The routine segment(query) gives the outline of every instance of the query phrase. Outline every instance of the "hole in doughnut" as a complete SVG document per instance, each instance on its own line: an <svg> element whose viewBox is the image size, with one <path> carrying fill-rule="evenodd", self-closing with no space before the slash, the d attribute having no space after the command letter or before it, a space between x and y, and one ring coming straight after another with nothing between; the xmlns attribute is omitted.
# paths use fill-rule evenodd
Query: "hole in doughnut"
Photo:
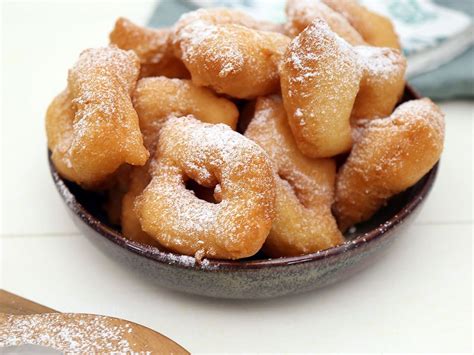
<svg viewBox="0 0 474 355"><path fill-rule="evenodd" d="M295 181L295 177L290 174L286 174L282 171L278 171L278 176L289 185L294 194L303 207L308 208L307 202L305 197L304 196L303 191L297 186L297 182Z"/></svg>
<svg viewBox="0 0 474 355"><path fill-rule="evenodd" d="M206 187L201 185L192 179L188 179L185 184L186 189L192 191L196 197L200 199L210 203L217 204L221 202L220 193L220 185L218 184L212 187Z"/></svg>
<svg viewBox="0 0 474 355"><path fill-rule="evenodd" d="M240 113L237 130L239 133L244 134L250 122L255 115L256 104L256 100L251 100L253 101L248 101L244 103L238 103L238 105Z"/></svg>

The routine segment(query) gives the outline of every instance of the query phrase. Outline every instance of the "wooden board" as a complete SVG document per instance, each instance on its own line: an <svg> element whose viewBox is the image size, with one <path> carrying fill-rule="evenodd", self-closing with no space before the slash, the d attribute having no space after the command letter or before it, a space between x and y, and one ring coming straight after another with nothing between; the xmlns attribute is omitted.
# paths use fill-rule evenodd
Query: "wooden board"
<svg viewBox="0 0 474 355"><path fill-rule="evenodd" d="M1 289L0 290L0 313L19 315L39 314L44 313L56 313L57 311L48 307L42 305L21 297Z"/></svg>
<svg viewBox="0 0 474 355"><path fill-rule="evenodd" d="M116 350L121 351L120 343L124 341L130 346L130 351L170 354L190 354L186 350L172 340L153 330L135 323L120 319L110 317L84 314L61 313L42 305L0 289L0 346L10 344L2 344L2 338L23 339L24 334L31 334L30 338L25 340L24 344L32 344L46 346L53 346L57 350L66 352L79 349L89 352L110 352L112 347L117 346ZM111 341L104 339L104 343L97 342L97 333L94 337L94 328L106 329L105 337L112 331L123 329L121 333ZM76 344L74 349L68 348L70 344L64 341L58 329L80 336L82 344ZM9 345L23 345L22 342Z"/></svg>

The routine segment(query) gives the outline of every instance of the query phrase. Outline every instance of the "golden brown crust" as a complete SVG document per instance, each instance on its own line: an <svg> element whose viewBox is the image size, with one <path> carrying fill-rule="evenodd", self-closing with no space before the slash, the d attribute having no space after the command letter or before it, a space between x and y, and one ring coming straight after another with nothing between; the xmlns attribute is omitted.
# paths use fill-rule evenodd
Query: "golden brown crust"
<svg viewBox="0 0 474 355"><path fill-rule="evenodd" d="M135 201L135 209L144 231L151 235L167 248L181 254L224 259L236 259L254 255L262 246L270 230L274 214L275 188L272 167L265 153L254 143L222 124L215 125L203 123L189 116L169 119L162 128L157 152L151 169L152 181ZM191 191L186 189L185 184L187 179L192 179L202 186L213 188L219 186L220 203L213 204L197 198Z"/></svg>
<svg viewBox="0 0 474 355"><path fill-rule="evenodd" d="M349 151L352 145L351 134L351 123L361 119L370 119L390 115L403 92L405 83L406 60L397 49L362 46L351 47L349 44L332 32L323 20L317 19L294 39L288 48L280 69L282 93L289 123L299 148L307 157L318 158L330 157Z"/></svg>
<svg viewBox="0 0 474 355"><path fill-rule="evenodd" d="M361 34L363 38L368 44L379 47L388 47L400 50L401 48L398 36L390 19L386 17L371 11L365 7L359 4L357 0L323 0L329 7L343 15L356 30Z"/></svg>
<svg viewBox="0 0 474 355"><path fill-rule="evenodd" d="M264 149L272 161L275 171L276 188L275 217L271 230L263 249L268 256L277 257L307 254L341 244L344 240L331 213L331 207L334 197L336 169L335 162L331 159L311 159L304 156L297 147L289 127L281 98L273 96L257 99L255 116L248 126L245 136L253 140Z"/></svg>
<svg viewBox="0 0 474 355"><path fill-rule="evenodd" d="M345 17L332 9L320 0L288 0L286 6L286 13L288 18L288 22L286 28L288 33L292 38L298 35L316 19L319 18L327 22L332 31L352 45L365 45L366 43L361 36L352 26Z"/></svg>
<svg viewBox="0 0 474 355"><path fill-rule="evenodd" d="M138 114L140 122L140 128L143 134L145 145L153 155L160 128L169 116L178 116L192 115L203 122L212 123L223 123L229 125L233 130L236 127L239 113L234 103L224 98L219 97L209 89L194 85L190 80L176 79L172 79L164 77L155 77L151 78L145 78L140 80L133 95L134 106Z"/></svg>
<svg viewBox="0 0 474 355"><path fill-rule="evenodd" d="M107 194L106 210L112 223L121 223L123 235L132 240L198 258L238 259L252 256L261 249L271 257L302 255L333 247L345 241L340 230L371 217L390 197L415 184L438 160L442 149L444 134L443 115L430 100L417 100L403 104L392 113L403 92L406 61L397 49L370 46L399 47L398 39L389 20L366 9L353 0L288 0L286 33L296 38L287 37L281 24L258 21L241 11L220 8L200 10L184 15L172 29L155 29L140 27L123 18L118 19L110 36L111 47L85 50L69 73L67 88L53 100L46 114L46 128L52 160L61 176L89 189L100 189ZM352 150L337 176L333 156ZM241 122L236 104L245 102L231 98L254 100L242 111L247 123ZM234 131L238 122L241 130L249 123L244 137Z"/></svg>
<svg viewBox="0 0 474 355"><path fill-rule="evenodd" d="M214 124L221 123L226 124L235 129L239 113L235 105L231 101L217 96L209 89L195 86L188 80L172 79L164 77L155 77L140 79L133 96L134 106L139 116L140 122L140 128L143 134L145 145L152 155L156 150L160 129L169 117L186 115L191 114L201 121ZM150 181L149 168L148 163L146 166L133 168L130 177L130 183L129 188L122 200L121 220L123 234L130 239L146 244L158 246L158 242L142 230L140 223L133 208L136 197L141 194Z"/></svg>
<svg viewBox="0 0 474 355"><path fill-rule="evenodd" d="M403 191L413 185L427 173L439 159L443 148L444 132L444 116L438 107L428 99L422 99L407 102L398 107L390 117L368 121L356 131L356 141L349 157L338 173L334 211L340 227L344 230L354 224L367 220L392 196Z"/></svg>
<svg viewBox="0 0 474 355"><path fill-rule="evenodd" d="M76 175L76 182L86 185L95 185L102 182L124 163L135 165L144 165L148 158L148 153L144 146L138 123L138 117L133 107L130 95L135 87L139 71L139 64L137 56L132 51L125 51L111 47L90 49L83 52L75 66L69 71L68 84L74 114L73 125L73 137L69 149L69 156L70 164Z"/></svg>
<svg viewBox="0 0 474 355"><path fill-rule="evenodd" d="M297 144L302 153L309 157L316 158L330 157L348 151L352 144L351 137L350 116L359 87L359 83L362 77L362 70L358 62L357 55L350 45L334 34L323 20L317 19L298 36L292 41L285 54L280 72L282 93L289 123Z"/></svg>
<svg viewBox="0 0 474 355"><path fill-rule="evenodd" d="M151 177L148 171L150 166L148 164L142 167L134 167L131 172L127 191L123 196L121 207L121 220L122 232L124 236L132 240L144 244L159 247L161 247L157 240L143 231L139 220L134 210L134 204L136 199L143 191L150 181Z"/></svg>
<svg viewBox="0 0 474 355"><path fill-rule="evenodd" d="M217 25L237 24L251 29L262 31L276 32L283 33L283 24L279 24L261 20L257 20L245 12L237 9L232 9L220 7L214 8L203 8L183 14L174 26L174 32L177 33L193 22L199 21Z"/></svg>
<svg viewBox="0 0 474 355"><path fill-rule="evenodd" d="M107 215L108 221L113 225L118 226L121 224L122 202L123 197L128 190L129 180L130 173L133 168L131 165L124 164L115 172L114 176L110 178L107 182L106 191L106 199L103 206Z"/></svg>
<svg viewBox="0 0 474 355"><path fill-rule="evenodd" d="M174 78L188 78L191 76L182 62L174 56L172 47L170 41L171 30L166 28L158 29L153 29L138 26L126 18L119 18L116 22L113 30L109 36L111 43L124 50L132 50L136 53L140 60L141 67L140 72L140 77L163 76Z"/></svg>
<svg viewBox="0 0 474 355"><path fill-rule="evenodd" d="M70 159L70 149L74 135L73 128L74 112L72 108L71 97L67 88L55 97L49 106L46 115L46 130L48 143L48 147L52 153L51 158L59 174L65 178L72 181L77 181L78 178L72 166Z"/></svg>
<svg viewBox="0 0 474 355"><path fill-rule="evenodd" d="M359 89L351 115L353 120L386 117L392 113L395 106L403 94L405 86L406 59L397 49L365 46L359 46L354 48L358 55L359 61L363 69L363 74Z"/></svg>
<svg viewBox="0 0 474 355"><path fill-rule="evenodd" d="M97 187L103 184L122 164L143 165L148 157L138 125L138 118L131 101L130 94L135 86L139 69L138 59L134 53L123 51L117 48L108 47L96 49L90 49L83 52L75 66L69 71L68 86L66 90L54 99L47 112L46 125L49 147L52 152L52 160L61 176L89 188Z"/></svg>
<svg viewBox="0 0 474 355"><path fill-rule="evenodd" d="M279 82L278 67L282 56L290 40L285 36L275 32L261 31L242 25L240 20L226 17L217 18L201 15L199 11L187 15L180 20L174 28L173 39L175 55L182 60L191 74L192 80L196 85L209 87L221 94L225 94L237 98L247 99L276 92L279 90Z"/></svg>

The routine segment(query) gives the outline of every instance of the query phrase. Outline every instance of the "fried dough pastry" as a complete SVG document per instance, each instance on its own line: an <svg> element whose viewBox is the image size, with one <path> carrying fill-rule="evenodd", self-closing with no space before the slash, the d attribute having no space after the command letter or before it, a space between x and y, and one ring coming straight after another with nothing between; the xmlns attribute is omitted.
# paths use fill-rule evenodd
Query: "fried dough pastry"
<svg viewBox="0 0 474 355"><path fill-rule="evenodd" d="M363 70L363 74L359 89L351 115L353 120L386 117L392 113L395 106L402 96L405 88L405 75L407 63L405 58L397 49L365 46L358 46L354 48L358 55L359 61Z"/></svg>
<svg viewBox="0 0 474 355"><path fill-rule="evenodd" d="M139 58L141 66L140 71L140 77L163 76L174 78L189 78L190 75L183 63L178 58L174 56L170 40L171 30L166 28L160 29L155 29L140 27L129 20L124 18L119 18L116 22L113 30L109 36L111 43L124 50L133 50Z"/></svg>
<svg viewBox="0 0 474 355"><path fill-rule="evenodd" d="M227 125L202 123L191 116L168 119L161 130L158 148L151 167L152 180L135 202L135 210L144 231L158 240L160 244L173 251L187 255L194 255L198 258L205 257L227 259L236 259L254 255L262 246L270 230L274 215L275 185L271 164L265 152L253 142L230 129ZM209 203L196 197L191 191L186 189L185 184L188 179L192 179L201 185L210 188L217 186L221 200L216 204Z"/></svg>
<svg viewBox="0 0 474 355"><path fill-rule="evenodd" d="M153 246L160 247L158 241L143 231L139 220L134 210L134 205L136 197L140 195L149 183L151 179L149 172L149 164L142 167L134 167L131 172L127 191L122 200L121 218L122 234L126 237L137 242Z"/></svg>
<svg viewBox="0 0 474 355"><path fill-rule="evenodd" d="M227 99L218 97L210 89L194 85L190 80L171 79L164 77L155 77L140 79L135 90L133 97L134 106L138 114L140 122L140 128L144 137L145 145L153 155L160 128L169 116L178 116L192 115L203 122L212 123L223 123L228 125L234 130L236 126L239 114L238 110L234 103Z"/></svg>
<svg viewBox="0 0 474 355"><path fill-rule="evenodd" d="M175 32L179 32L185 27L194 22L198 21L218 25L237 24L252 29L261 31L278 32L284 33L283 25L261 20L257 20L245 12L237 9L233 9L218 7L214 8L203 8L183 14L177 22L174 27Z"/></svg>
<svg viewBox="0 0 474 355"><path fill-rule="evenodd" d="M253 140L265 150L273 163L275 171L276 188L275 217L272 228L264 245L263 249L266 254L273 257L291 256L307 254L322 250L343 243L344 239L331 212L331 207L334 197L336 170L335 160L330 159L311 159L305 156L298 150L287 121L286 114L280 97L274 96L257 99L255 115L248 127L245 136Z"/></svg>
<svg viewBox="0 0 474 355"><path fill-rule="evenodd" d="M239 113L235 104L224 98L219 98L209 89L196 86L189 80L171 79L164 77L154 77L139 80L133 96L134 106L137 111L140 121L140 126L144 139L145 145L151 154L155 152L161 127L168 118L174 116L182 116L190 114L201 121L209 123L224 123L235 129ZM135 198L142 193L144 189L151 179L147 166L133 168L130 178L130 186L122 201L122 208L121 217L123 234L132 240L151 245L157 245L156 241L143 231L133 208Z"/></svg>
<svg viewBox="0 0 474 355"><path fill-rule="evenodd" d="M288 34L292 37L297 36L317 18L320 18L327 22L332 31L352 45L366 45L366 43L361 36L352 26L345 17L332 9L321 0L288 0L286 4L286 13L288 18L288 22L286 28Z"/></svg>
<svg viewBox="0 0 474 355"><path fill-rule="evenodd" d="M151 180L151 177L149 171L149 164L142 167L133 167L130 176L130 180L126 192L121 195L120 206L120 217L122 228L122 232L124 236L130 239L141 243L158 247L163 250L163 248L156 239L152 238L150 235L143 231L141 225L134 208L135 201L138 196L142 194L144 190ZM208 189L197 184L194 184L193 189L196 196L208 202L220 202L222 199L219 187L216 187L212 192Z"/></svg>
<svg viewBox="0 0 474 355"><path fill-rule="evenodd" d="M357 54L350 45L332 32L323 20L317 19L291 42L286 52L280 69L282 93L290 127L292 131L299 149L308 157L317 158L331 157L349 150L352 144L351 137L350 116L358 91L363 72L357 58Z"/></svg>
<svg viewBox="0 0 474 355"><path fill-rule="evenodd" d="M136 168L129 165L125 164L121 166L107 182L105 189L106 198L104 204L103 202L103 207L107 215L107 220L113 225L118 226L121 224L122 202L124 196L128 191L131 169Z"/></svg>
<svg viewBox="0 0 474 355"><path fill-rule="evenodd" d="M46 128L48 147L52 153L51 158L56 169L61 176L71 181L78 181L79 179L72 166L70 158L70 149L74 135L73 128L74 112L72 106L69 90L67 88L55 97L47 109L46 118Z"/></svg>
<svg viewBox="0 0 474 355"><path fill-rule="evenodd" d="M406 60L397 49L362 46L351 46L329 29L328 25L321 19L317 19L292 41L285 54L283 63L280 69L282 94L290 125L299 148L307 157L318 158L330 157L347 151L352 147L351 132L351 120L385 117L390 114L403 93L405 81Z"/></svg>
<svg viewBox="0 0 474 355"><path fill-rule="evenodd" d="M269 257L290 257L318 252L345 243L343 233L352 225L368 220L392 197L417 183L438 161L443 148L445 118L439 108L428 99L406 102L394 110L405 90L406 60L401 53L399 40L390 21L358 4L357 0L287 0L288 24L278 24L257 20L242 11L222 8L202 9L183 15L172 28L155 29L138 26L125 18L118 18L110 35L110 47L85 50L69 73L67 87L51 102L46 114L46 130L52 162L62 177L100 194L99 204L107 214L109 225L120 226L123 235L133 241L195 258L239 259L250 257L261 251Z"/></svg>
<svg viewBox="0 0 474 355"><path fill-rule="evenodd" d="M399 106L390 117L373 120L369 120L355 131L355 143L350 155L338 173L334 211L341 229L346 229L354 224L367 220L391 197L414 185L434 166L439 159L443 148L444 134L444 116L440 109L428 99L420 99L407 102Z"/></svg>
<svg viewBox="0 0 474 355"><path fill-rule="evenodd" d="M390 19L386 17L374 12L359 4L357 0L322 0L331 8L344 16L349 22L361 35L367 44L379 47L389 47L401 50L400 42Z"/></svg>
<svg viewBox="0 0 474 355"><path fill-rule="evenodd" d="M260 31L235 23L220 23L216 24L206 19L198 18L188 22L184 25L178 23L175 28L173 39L175 55L181 59L191 74L192 80L196 85L209 87L221 94L226 94L236 98L249 99L279 91L279 83L278 66L290 39L284 35L274 32Z"/></svg>
<svg viewBox="0 0 474 355"><path fill-rule="evenodd" d="M75 66L69 71L68 88L54 99L47 111L46 126L49 147L52 152L52 159L58 171L63 177L87 187L98 186L122 164L143 165L148 157L138 125L138 118L131 102L130 94L135 85L138 76L139 64L136 55L132 52L126 52L116 48L108 48L90 49L83 52Z"/></svg>
<svg viewBox="0 0 474 355"><path fill-rule="evenodd" d="M144 146L142 136L139 128L138 117L133 107L130 95L135 86L139 71L139 64L137 56L132 51L125 51L112 47L84 50L75 65L69 72L68 81L68 90L70 94L73 115L72 126L72 133L67 129L63 130L73 135L61 143L69 146L61 149L65 153L63 157L65 164L74 171L73 181L88 186L96 185L100 183L115 171L123 163L134 165L144 165L148 158L148 152ZM50 143L53 153L56 148ZM64 119L63 123L68 124L69 120Z"/></svg>

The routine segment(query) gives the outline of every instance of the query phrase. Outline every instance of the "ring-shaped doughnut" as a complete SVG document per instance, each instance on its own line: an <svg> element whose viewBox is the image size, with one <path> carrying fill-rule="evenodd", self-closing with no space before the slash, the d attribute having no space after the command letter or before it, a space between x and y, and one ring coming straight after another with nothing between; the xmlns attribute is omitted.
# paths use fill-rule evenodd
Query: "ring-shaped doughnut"
<svg viewBox="0 0 474 355"><path fill-rule="evenodd" d="M159 133L162 126L169 117L176 116L192 115L203 122L212 123L221 123L226 124L235 129L239 113L234 103L227 99L218 97L209 89L196 86L188 80L172 79L161 77L140 79L133 95L134 106L139 116L140 126L144 139L144 143L152 156L155 152L159 137ZM133 167L130 176L129 187L122 199L121 216L122 233L127 237L136 241L153 245L157 242L143 231L133 208L136 197L141 194L151 179L149 172L149 164L143 167Z"/></svg>
<svg viewBox="0 0 474 355"><path fill-rule="evenodd" d="M225 259L236 259L254 255L262 246L270 230L274 215L275 185L272 166L265 152L255 143L222 124L214 125L200 122L191 116L168 119L161 130L158 148L150 171L152 180L135 202L135 209L144 231L156 239L167 248L182 254ZM192 179L202 186L214 188L217 184L221 201L215 204L197 198L191 191L186 189L185 184L188 179Z"/></svg>

